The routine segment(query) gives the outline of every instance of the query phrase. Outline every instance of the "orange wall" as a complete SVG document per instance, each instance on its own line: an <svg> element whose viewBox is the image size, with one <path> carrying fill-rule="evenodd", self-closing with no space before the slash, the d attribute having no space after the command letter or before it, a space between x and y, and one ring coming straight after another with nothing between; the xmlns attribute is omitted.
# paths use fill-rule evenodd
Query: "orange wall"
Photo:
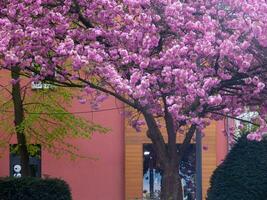
<svg viewBox="0 0 267 200"><path fill-rule="evenodd" d="M227 155L228 149L228 144L227 137L224 130L225 128L225 120L224 120L217 122L216 133L216 148L217 150L216 155L217 161L217 165L222 164L220 163L224 160L226 153Z"/></svg>

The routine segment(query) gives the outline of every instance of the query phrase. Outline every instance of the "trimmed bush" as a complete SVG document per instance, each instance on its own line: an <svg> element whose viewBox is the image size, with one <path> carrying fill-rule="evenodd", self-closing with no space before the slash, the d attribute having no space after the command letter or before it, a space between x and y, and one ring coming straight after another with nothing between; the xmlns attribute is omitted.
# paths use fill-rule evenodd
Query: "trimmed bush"
<svg viewBox="0 0 267 200"><path fill-rule="evenodd" d="M62 180L56 179L44 179L28 177L26 178L6 178L0 179L0 200L72 200L71 195L69 187L67 183Z"/></svg>
<svg viewBox="0 0 267 200"><path fill-rule="evenodd" d="M210 188L207 195L207 200L267 200L267 141L265 140L260 142L252 141L247 141L246 136L242 136L234 146L227 156L223 163L215 170L211 178L210 183Z"/></svg>

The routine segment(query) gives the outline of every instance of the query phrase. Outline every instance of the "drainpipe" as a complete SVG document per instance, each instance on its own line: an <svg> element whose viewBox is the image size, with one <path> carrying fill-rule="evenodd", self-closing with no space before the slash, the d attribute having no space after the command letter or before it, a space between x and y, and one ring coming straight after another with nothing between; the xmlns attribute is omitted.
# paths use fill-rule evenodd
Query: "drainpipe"
<svg viewBox="0 0 267 200"><path fill-rule="evenodd" d="M196 136L196 200L202 200L202 135L200 131L198 130L197 129Z"/></svg>

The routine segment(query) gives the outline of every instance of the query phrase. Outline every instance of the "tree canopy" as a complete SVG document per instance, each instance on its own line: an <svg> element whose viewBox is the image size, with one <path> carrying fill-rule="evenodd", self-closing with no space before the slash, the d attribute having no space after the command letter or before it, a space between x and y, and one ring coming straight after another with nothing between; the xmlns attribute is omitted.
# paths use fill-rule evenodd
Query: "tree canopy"
<svg viewBox="0 0 267 200"><path fill-rule="evenodd" d="M88 158L88 155L82 155L79 151L79 147L73 144L68 140L73 139L77 139L81 138L86 139L90 139L93 133L107 133L109 129L103 127L95 123L74 114L67 109L71 107L71 104L74 100L74 92L66 88L39 89L31 92L31 84L27 84L21 87L21 93L24 98L22 104L25 117L21 124L16 127L14 123L14 110L11 95L7 91L5 95L0 96L0 120L5 123L0 123L1 136L0 139L0 148L6 149L5 148L9 147L10 141L16 132L16 129L23 130L27 143L27 147L28 151L31 156L36 155L40 149L38 146L31 144L39 144L47 151L57 157L68 154L72 160L79 157ZM19 147L18 145L11 151L14 153L18 153ZM2 89L9 91L11 86L7 87L0 87Z"/></svg>
<svg viewBox="0 0 267 200"><path fill-rule="evenodd" d="M175 129L180 130L184 124L195 124L202 130L208 123L208 119L220 119L222 114L236 116L243 112L245 105L255 109L254 105L261 105L260 111L262 118L261 125L265 126L264 117L266 113L266 73L265 58L267 42L266 29L266 18L267 3L263 0L252 1L238 0L179 1L165 0L98 0L94 1L76 0L39 0L35 1L3 0L0 4L0 35L1 45L0 52L3 68L9 68L18 64L23 70L36 71L36 75L26 74L36 80L43 80L57 72L56 79L59 84L80 84L88 94L95 96L94 106L105 99L107 94L115 96L127 104L141 111L145 111L159 117L169 113L174 120ZM136 120L133 125L138 126L144 123ZM261 137L258 133L254 137Z"/></svg>

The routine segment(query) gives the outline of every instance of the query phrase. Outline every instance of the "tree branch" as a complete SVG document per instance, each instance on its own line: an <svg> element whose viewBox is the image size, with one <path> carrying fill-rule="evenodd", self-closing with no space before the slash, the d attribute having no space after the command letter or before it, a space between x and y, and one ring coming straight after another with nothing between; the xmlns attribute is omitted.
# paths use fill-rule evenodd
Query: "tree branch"
<svg viewBox="0 0 267 200"><path fill-rule="evenodd" d="M166 147L163 136L162 135L153 116L145 111L142 112L145 118L148 128L147 135L155 146L155 150L159 159L161 165L164 166L168 161L168 154L166 148Z"/></svg>
<svg viewBox="0 0 267 200"><path fill-rule="evenodd" d="M122 96L105 88L98 86L94 84L87 80L80 78L77 79L82 83L84 83L84 85L82 84L73 83L70 79L66 79L69 81L67 82L62 82L56 79L50 80L49 79L49 83L53 84L55 83L60 85L60 86L64 85L62 86L72 87L83 88L87 86L89 86L92 88L100 91L110 95L118 99L124 103L138 110L139 111L141 111L141 107ZM26 67L26 69L31 71L35 73L35 74L39 74L39 71L34 69L30 67ZM69 73L68 73L63 77L67 78L66 75L69 77L72 75ZM63 75L60 71L56 71L61 75Z"/></svg>
<svg viewBox="0 0 267 200"><path fill-rule="evenodd" d="M91 22L84 17L81 10L79 3L78 4L77 0L73 0L74 8L75 11L78 15L80 21L88 28L94 28L94 27Z"/></svg>
<svg viewBox="0 0 267 200"><path fill-rule="evenodd" d="M260 125L247 120L246 120L232 116L223 114L221 113L215 112L211 112L211 113L222 116L237 120L242 122L251 124L256 126L259 127Z"/></svg>
<svg viewBox="0 0 267 200"><path fill-rule="evenodd" d="M185 153L188 148L189 145L194 134L196 130L196 127L198 127L194 124L192 124L187 133L185 136L185 138L183 142L180 146L179 151L179 162L178 162L179 164L181 160L182 160Z"/></svg>
<svg viewBox="0 0 267 200"><path fill-rule="evenodd" d="M169 112L168 110L168 106L166 101L166 97L164 96L161 98L163 99L164 109L164 114L165 112L164 119L165 121L168 138L168 146L169 158L172 164L175 165L177 164L177 156L176 139L176 133L174 125L174 121L172 116Z"/></svg>

